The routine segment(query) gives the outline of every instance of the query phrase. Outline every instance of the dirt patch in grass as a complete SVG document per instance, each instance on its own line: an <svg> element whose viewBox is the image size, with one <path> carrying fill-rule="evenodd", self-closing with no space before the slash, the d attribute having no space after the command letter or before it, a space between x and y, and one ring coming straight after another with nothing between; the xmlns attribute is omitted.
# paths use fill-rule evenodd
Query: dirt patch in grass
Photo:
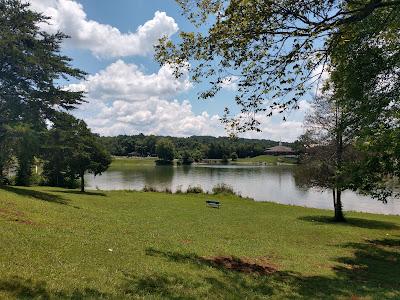
<svg viewBox="0 0 400 300"><path fill-rule="evenodd" d="M16 210L6 209L4 208L0 208L0 217L1 217L9 221L12 221L17 222L21 224L30 225L34 225L34 222L25 218L25 214L23 212Z"/></svg>
<svg viewBox="0 0 400 300"><path fill-rule="evenodd" d="M190 244L193 242L191 240L187 239L183 240L180 242L183 244Z"/></svg>
<svg viewBox="0 0 400 300"><path fill-rule="evenodd" d="M229 256L217 256L213 257L203 257L203 259L213 266L224 269L238 272L250 274L254 273L262 275L266 275L271 274L277 271L277 267L269 262L265 259L260 259L256 260L247 258L240 258Z"/></svg>

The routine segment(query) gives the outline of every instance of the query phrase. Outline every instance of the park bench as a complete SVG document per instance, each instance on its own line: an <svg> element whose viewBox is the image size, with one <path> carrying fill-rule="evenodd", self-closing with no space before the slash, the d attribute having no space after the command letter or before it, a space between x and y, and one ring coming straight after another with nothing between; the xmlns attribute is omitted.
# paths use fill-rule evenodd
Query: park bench
<svg viewBox="0 0 400 300"><path fill-rule="evenodd" d="M206 200L206 205L209 207L216 208L220 208L220 204L221 205L219 201L211 200Z"/></svg>

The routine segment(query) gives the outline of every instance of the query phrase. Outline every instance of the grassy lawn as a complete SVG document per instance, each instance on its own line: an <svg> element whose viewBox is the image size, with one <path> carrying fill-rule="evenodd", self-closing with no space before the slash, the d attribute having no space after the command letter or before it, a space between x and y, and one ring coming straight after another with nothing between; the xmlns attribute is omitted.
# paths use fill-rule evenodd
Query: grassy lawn
<svg viewBox="0 0 400 300"><path fill-rule="evenodd" d="M282 298L311 299L400 299L400 217L355 213L348 213L348 224L334 224L329 221L330 211L287 206L270 203L258 203L233 196L214 196L222 201L222 209L205 208L204 201L211 196L118 191L112 192L90 192L83 195L76 191L45 187L25 188L7 187L0 190L0 299L21 298L60 299L100 298L239 299Z"/></svg>
<svg viewBox="0 0 400 300"><path fill-rule="evenodd" d="M296 163L296 159L282 157L270 155L260 155L255 157L241 158L237 160L237 163L257 164L262 163L270 164L285 163Z"/></svg>
<svg viewBox="0 0 400 300"><path fill-rule="evenodd" d="M111 164L109 169L107 170L121 170L133 168L137 166L150 165L155 165L155 162L157 158L151 157L142 157L144 158L139 157L125 158L118 157L114 157Z"/></svg>

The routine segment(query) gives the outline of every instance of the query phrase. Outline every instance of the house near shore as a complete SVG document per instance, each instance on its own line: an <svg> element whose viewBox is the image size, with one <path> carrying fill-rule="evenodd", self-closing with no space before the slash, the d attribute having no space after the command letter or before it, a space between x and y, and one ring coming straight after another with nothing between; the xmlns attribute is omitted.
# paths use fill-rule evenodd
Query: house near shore
<svg viewBox="0 0 400 300"><path fill-rule="evenodd" d="M291 148L292 147L282 146L281 141L278 146L270 147L272 148L267 148L264 152L264 154L268 155L281 156L294 156L298 153Z"/></svg>

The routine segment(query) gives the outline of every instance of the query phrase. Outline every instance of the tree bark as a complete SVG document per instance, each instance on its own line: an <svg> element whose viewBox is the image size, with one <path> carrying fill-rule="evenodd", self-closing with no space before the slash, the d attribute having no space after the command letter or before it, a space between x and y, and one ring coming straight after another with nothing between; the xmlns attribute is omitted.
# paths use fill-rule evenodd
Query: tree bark
<svg viewBox="0 0 400 300"><path fill-rule="evenodd" d="M0 186L4 184L4 177L3 166L0 166Z"/></svg>
<svg viewBox="0 0 400 300"><path fill-rule="evenodd" d="M336 208L336 192L335 188L332 188L333 201L334 209Z"/></svg>
<svg viewBox="0 0 400 300"><path fill-rule="evenodd" d="M341 191L342 190L338 189L336 191L336 196L334 202L334 220L337 222L344 222L345 220L342 207L341 196ZM335 195L335 192L334 193Z"/></svg>
<svg viewBox="0 0 400 300"><path fill-rule="evenodd" d="M341 169L342 171L343 148L343 142L341 118L341 113L340 108L338 103L336 101L336 114L335 112L336 118L336 148L336 173L335 177L334 198L334 220L338 222L344 222L345 220L343 212L341 197L342 186Z"/></svg>
<svg viewBox="0 0 400 300"><path fill-rule="evenodd" d="M84 177L84 173L82 173L80 174L81 180L81 192L85 192L85 184Z"/></svg>

